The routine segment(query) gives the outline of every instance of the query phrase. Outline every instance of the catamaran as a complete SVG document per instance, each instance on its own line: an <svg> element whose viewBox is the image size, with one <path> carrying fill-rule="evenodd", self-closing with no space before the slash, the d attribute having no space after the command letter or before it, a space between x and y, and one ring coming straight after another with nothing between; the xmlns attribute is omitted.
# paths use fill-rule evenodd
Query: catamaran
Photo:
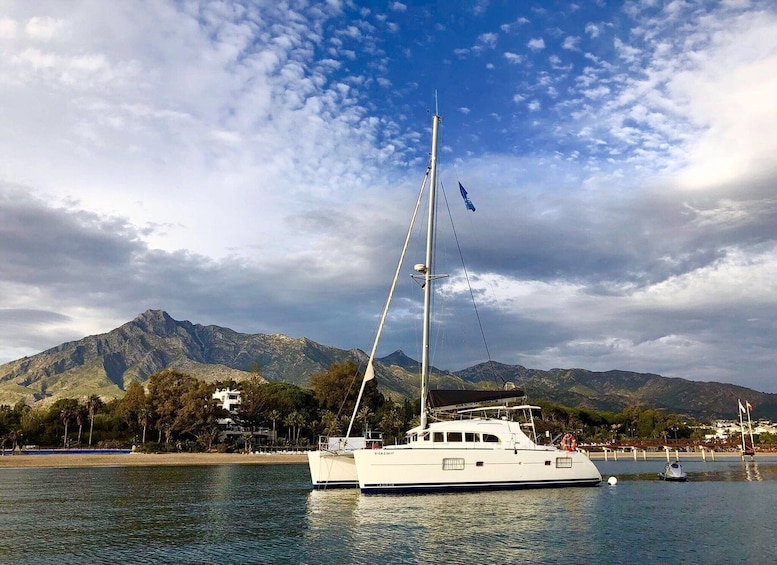
<svg viewBox="0 0 777 565"><path fill-rule="evenodd" d="M585 453L577 449L574 438L567 433L561 446L538 443L533 414L540 408L521 402L523 393L516 390L486 391L429 391L431 310L434 283L443 276L436 274L433 268L437 185L437 162L440 116L435 112L432 122L432 148L429 168L428 209L425 262L414 266L424 292L423 333L420 398L421 412L419 425L406 432L405 443L397 445L381 445L374 449L356 449L351 452L360 489L364 493L386 493L481 490L600 485L601 474ZM371 377L369 365L362 386Z"/></svg>

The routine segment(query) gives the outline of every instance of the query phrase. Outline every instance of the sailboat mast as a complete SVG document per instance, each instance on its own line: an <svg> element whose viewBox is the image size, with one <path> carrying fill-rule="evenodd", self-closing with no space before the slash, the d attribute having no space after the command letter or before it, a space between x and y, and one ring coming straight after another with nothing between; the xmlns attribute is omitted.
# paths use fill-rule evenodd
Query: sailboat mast
<svg viewBox="0 0 777 565"><path fill-rule="evenodd" d="M441 118L436 112L433 116L432 131L432 144L431 155L427 234L425 265L424 280L423 342L421 377L421 394L420 403L421 415L420 426L422 430L426 429L428 420L426 407L429 385L430 359L431 309L433 272L433 259L435 224L437 177L438 133Z"/></svg>
<svg viewBox="0 0 777 565"><path fill-rule="evenodd" d="M750 440L750 446L754 451L754 440L753 436L751 420L750 411L750 406L749 401L746 401L747 419L748 425L748 429Z"/></svg>

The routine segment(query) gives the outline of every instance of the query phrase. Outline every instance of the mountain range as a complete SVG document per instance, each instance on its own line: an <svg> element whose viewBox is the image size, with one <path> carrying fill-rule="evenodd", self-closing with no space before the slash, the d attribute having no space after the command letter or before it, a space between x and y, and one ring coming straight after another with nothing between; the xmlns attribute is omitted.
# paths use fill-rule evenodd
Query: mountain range
<svg viewBox="0 0 777 565"><path fill-rule="evenodd" d="M322 345L305 338L292 338L279 334L243 334L227 328L175 320L162 310L148 310L131 321L109 332L66 343L32 356L0 365L0 403L13 405L21 399L30 404L46 405L62 398L85 398L95 393L105 399L120 398L131 381L145 382L149 375L167 368L176 369L208 381L242 380L258 374L267 381L281 381L308 386L311 375L326 371L332 363L341 363L349 359L364 366L368 356L359 349L344 350ZM754 407L753 417L777 418L777 394L763 393L732 384L694 381L626 371L594 372L582 369L553 369L546 371L488 361L460 371L432 370L431 388L453 388L458 389L495 388L509 382L526 391L532 400L544 400L574 407L617 411L636 404L705 419L737 417L737 399L747 399ZM419 364L399 350L375 362L376 377L383 394L394 399L417 398Z"/></svg>

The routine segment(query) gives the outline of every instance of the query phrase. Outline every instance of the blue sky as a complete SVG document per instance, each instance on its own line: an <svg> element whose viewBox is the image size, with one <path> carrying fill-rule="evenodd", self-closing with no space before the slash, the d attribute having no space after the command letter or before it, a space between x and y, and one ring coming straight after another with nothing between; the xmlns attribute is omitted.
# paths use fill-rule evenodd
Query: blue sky
<svg viewBox="0 0 777 565"><path fill-rule="evenodd" d="M451 275L439 284L434 363L454 371L488 359L535 368L619 369L738 384L777 393L777 196L777 8L769 1L673 2L349 2L345 1L163 2L0 1L0 363L120 326L148 308L166 309L175 319L225 326L245 333L280 333L338 347L369 350L430 148L430 112L437 106L442 117L440 175L467 268L469 287L457 262L439 266ZM399 349L418 359L418 291L404 274L379 355ZM467 212L455 188L465 185L478 211ZM477 304L489 352L472 315L469 286ZM456 251L450 234L439 237L442 250Z"/></svg>

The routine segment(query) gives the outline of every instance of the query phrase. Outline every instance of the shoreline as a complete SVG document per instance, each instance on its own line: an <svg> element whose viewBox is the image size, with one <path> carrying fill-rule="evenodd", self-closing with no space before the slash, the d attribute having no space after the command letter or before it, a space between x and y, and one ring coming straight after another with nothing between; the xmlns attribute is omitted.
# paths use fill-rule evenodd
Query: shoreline
<svg viewBox="0 0 777 565"><path fill-rule="evenodd" d="M305 453L258 453L252 454L230 453L122 453L106 454L102 453L84 454L55 453L57 454L6 454L0 457L0 469L29 468L70 468L95 467L165 466L229 465L236 464L296 464L308 462Z"/></svg>
<svg viewBox="0 0 777 565"><path fill-rule="evenodd" d="M686 452L671 450L668 453L663 450L659 452L647 452L643 451L633 452L615 452L611 451L606 454L600 451L590 452L586 453L591 461L646 461L657 460L704 461L713 462L718 459L723 460L740 459L751 460L751 456L742 456L739 452L719 451L713 452L707 449L703 454L701 451L695 452ZM757 452L754 457L756 459L775 456L775 452Z"/></svg>
<svg viewBox="0 0 777 565"><path fill-rule="evenodd" d="M85 453L5 454L0 456L0 469L39 468L125 467L138 466L187 466L220 465L302 464L307 462L307 455L303 453L159 453ZM606 459L603 452L588 452L589 459L593 461L646 461L667 460L667 454L663 452L638 452L636 459L632 453L608 453ZM706 452L706 461L741 459L741 455L736 452ZM701 453L680 452L678 459L682 461L703 460ZM759 453L755 455L756 460L765 457L774 457L774 453ZM669 455L670 460L675 460L675 452L671 451Z"/></svg>

